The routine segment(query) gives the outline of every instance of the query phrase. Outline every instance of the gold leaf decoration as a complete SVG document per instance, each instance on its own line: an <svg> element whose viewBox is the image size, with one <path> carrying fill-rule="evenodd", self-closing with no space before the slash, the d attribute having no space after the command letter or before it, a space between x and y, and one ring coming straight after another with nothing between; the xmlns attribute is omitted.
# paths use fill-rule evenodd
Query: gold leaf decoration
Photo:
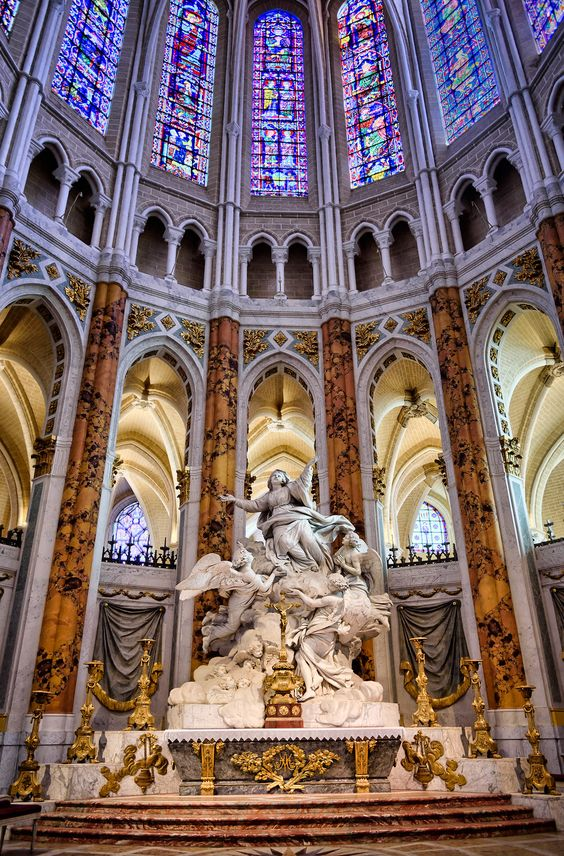
<svg viewBox="0 0 564 856"><path fill-rule="evenodd" d="M131 304L128 320L127 333L128 340L130 341L137 337L140 333L149 331L155 328L155 323L149 319L155 314L155 310L148 307L140 306L136 304Z"/></svg>
<svg viewBox="0 0 564 856"><path fill-rule="evenodd" d="M379 332L374 332L377 325L376 321L365 323L358 323L355 329L355 341L358 361L360 362L373 345L380 341L381 335Z"/></svg>
<svg viewBox="0 0 564 856"><path fill-rule="evenodd" d="M60 271L55 263L51 263L46 265L45 269L50 279L53 280L57 279L60 275Z"/></svg>
<svg viewBox="0 0 564 856"><path fill-rule="evenodd" d="M185 319L181 319L182 326L184 330L180 335L183 340L190 346L198 358L202 359L204 355L205 332L205 328L203 324Z"/></svg>
<svg viewBox="0 0 564 856"><path fill-rule="evenodd" d="M13 280L25 275L29 275L38 272L39 268L33 261L39 257L40 253L19 239L15 239L9 258L8 267L8 279Z"/></svg>
<svg viewBox="0 0 564 856"><path fill-rule="evenodd" d="M167 315L161 319L160 320L161 325L168 331L173 327L175 323L173 319L170 315Z"/></svg>
<svg viewBox="0 0 564 856"><path fill-rule="evenodd" d="M67 297L74 306L81 321L85 320L90 302L91 287L81 279L71 274L67 274L69 285L64 290Z"/></svg>
<svg viewBox="0 0 564 856"><path fill-rule="evenodd" d="M478 317L482 309L492 295L492 292L487 289L486 285L488 281L488 276L474 282L470 287L466 289L464 300L468 313L469 319L471 324L475 324Z"/></svg>
<svg viewBox="0 0 564 856"><path fill-rule="evenodd" d="M501 287L507 278L508 274L499 268L493 278L493 283Z"/></svg>
<svg viewBox="0 0 564 856"><path fill-rule="evenodd" d="M517 269L515 275L515 279L520 282L524 282L541 288L545 285L541 259L535 246L516 257L512 262L513 266Z"/></svg>
<svg viewBox="0 0 564 856"><path fill-rule="evenodd" d="M286 743L277 745L264 751L261 755L249 751L231 756L231 763L238 767L245 772L254 774L255 781L268 782L267 792L277 787L283 792L290 793L304 789L303 781L323 775L334 762L339 760L339 756L327 750L318 750L306 755L305 751L298 746ZM289 778L285 778L285 774L289 774Z"/></svg>
<svg viewBox="0 0 564 856"><path fill-rule="evenodd" d="M274 337L273 338L276 344L281 348L282 348L284 344L288 341L288 337L286 335L283 331L278 331Z"/></svg>
<svg viewBox="0 0 564 856"><path fill-rule="evenodd" d="M397 319L396 321L393 317L389 317L383 326L388 332L393 333L396 328L397 328L398 324Z"/></svg>
<svg viewBox="0 0 564 856"><path fill-rule="evenodd" d="M319 363L319 348L317 331L291 331L295 339L294 349L308 360L313 365L317 367Z"/></svg>
<svg viewBox="0 0 564 856"><path fill-rule="evenodd" d="M261 353L268 349L268 343L264 340L268 332L266 329L247 329L243 331L243 354L245 366L251 362Z"/></svg>
<svg viewBox="0 0 564 856"><path fill-rule="evenodd" d="M429 343L431 336L428 316L425 308L421 308L414 311L404 313L400 316L408 323L403 328L402 332L409 336L417 338L425 343Z"/></svg>

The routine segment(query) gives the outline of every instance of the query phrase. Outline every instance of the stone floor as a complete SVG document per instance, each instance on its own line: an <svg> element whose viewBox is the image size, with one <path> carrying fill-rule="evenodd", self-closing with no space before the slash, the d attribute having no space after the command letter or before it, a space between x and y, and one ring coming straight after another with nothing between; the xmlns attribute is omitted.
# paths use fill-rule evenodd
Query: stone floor
<svg viewBox="0 0 564 856"><path fill-rule="evenodd" d="M94 856L108 856L113 853L119 856L172 856L179 853L188 856L379 856L384 853L390 856L562 856L564 852L564 833L515 837L481 838L448 840L442 839L435 842L412 842L377 845L366 845L360 844L343 847L311 846L303 847L285 847L283 843L274 848L179 848L173 847L101 845L82 845L75 843L49 847L39 841L35 849L36 856ZM29 856L29 844L5 842L2 856Z"/></svg>

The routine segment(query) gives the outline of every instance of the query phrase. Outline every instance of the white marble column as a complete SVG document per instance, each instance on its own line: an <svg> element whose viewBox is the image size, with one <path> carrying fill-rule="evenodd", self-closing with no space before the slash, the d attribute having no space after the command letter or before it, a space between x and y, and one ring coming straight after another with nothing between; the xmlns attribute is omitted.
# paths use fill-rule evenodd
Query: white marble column
<svg viewBox="0 0 564 856"><path fill-rule="evenodd" d="M347 268L349 288L349 292L357 292L356 273L354 261L355 256L358 255L359 251L356 241L350 241L343 244L343 248L347 263Z"/></svg>
<svg viewBox="0 0 564 856"><path fill-rule="evenodd" d="M285 247L273 247L271 251L272 260L276 267L276 286L275 299L282 300L287 300L284 288L284 273L285 265L288 259L288 249Z"/></svg>
<svg viewBox="0 0 564 856"><path fill-rule="evenodd" d="M209 239L203 239L201 245L201 252L203 253L205 260L203 283L203 290L208 292L211 288L211 284L213 261L216 254L217 245L216 241Z"/></svg>
<svg viewBox="0 0 564 856"><path fill-rule="evenodd" d="M426 266L426 257L422 223L420 219L416 219L408 222L409 228L416 241L418 253L420 270L423 270Z"/></svg>
<svg viewBox="0 0 564 856"><path fill-rule="evenodd" d="M564 117L560 114L549 114L544 120L541 125L542 130L552 141L559 163L560 169L564 171L564 137L563 133Z"/></svg>
<svg viewBox="0 0 564 856"><path fill-rule="evenodd" d="M64 220L66 208L71 187L80 178L79 173L66 164L62 164L53 172L53 176L59 181L60 185L55 214L55 220L64 225Z"/></svg>
<svg viewBox="0 0 564 856"><path fill-rule="evenodd" d="M139 239L145 228L147 221L147 217L143 217L140 215L136 214L134 218L130 237L129 258L131 267L136 269L136 264Z"/></svg>
<svg viewBox="0 0 564 856"><path fill-rule="evenodd" d="M179 248L184 234L184 230L180 228L172 226L167 226L164 233L164 238L167 243L167 256L166 279L176 281L175 271L176 269L176 262Z"/></svg>
<svg viewBox="0 0 564 856"><path fill-rule="evenodd" d="M240 272L239 283L240 293L243 297L247 295L247 278L248 266L253 254L252 247L249 246L239 247L239 260Z"/></svg>
<svg viewBox="0 0 564 856"><path fill-rule="evenodd" d="M386 284L393 281L391 273L391 259L390 248L393 242L393 237L389 229L381 232L374 232L373 234L376 242L381 254L383 271L384 275L383 283Z"/></svg>
<svg viewBox="0 0 564 856"><path fill-rule="evenodd" d="M455 254L464 253L464 249L459 221L458 204L456 200L452 200L444 205L444 210L446 215L449 220L453 237L455 248Z"/></svg>
<svg viewBox="0 0 564 856"><path fill-rule="evenodd" d="M98 192L92 196L90 201L95 211L95 215L90 245L97 248L100 246L100 240L104 217L108 208L111 203L111 199L101 192Z"/></svg>
<svg viewBox="0 0 564 856"><path fill-rule="evenodd" d="M495 209L493 198L493 193L497 187L497 183L491 178L484 177L475 182L473 185L483 199L489 233L498 229L497 215Z"/></svg>
<svg viewBox="0 0 564 856"><path fill-rule="evenodd" d="M307 247L307 258L312 267L313 281L313 294L314 298L318 298L321 296L320 275L320 269L321 247Z"/></svg>

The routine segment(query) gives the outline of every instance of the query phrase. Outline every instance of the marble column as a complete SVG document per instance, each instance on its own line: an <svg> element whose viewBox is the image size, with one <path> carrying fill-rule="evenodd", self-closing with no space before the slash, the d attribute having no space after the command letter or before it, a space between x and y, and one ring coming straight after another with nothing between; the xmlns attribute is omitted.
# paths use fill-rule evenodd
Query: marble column
<svg viewBox="0 0 564 856"><path fill-rule="evenodd" d="M537 232L537 236L541 249L561 327L564 334L564 213L560 213L545 219L541 222Z"/></svg>
<svg viewBox="0 0 564 856"><path fill-rule="evenodd" d="M210 321L204 436L202 463L201 496L198 547L198 558L207 553L215 552L225 559L231 559L233 534L233 507L220 501L220 495L234 492L235 486L239 331L239 323L226 316ZM193 645L193 668L203 661L202 644L200 629L203 618L208 611L217 609L219 603L216 592L210 591L199 597L195 603Z"/></svg>
<svg viewBox="0 0 564 856"><path fill-rule="evenodd" d="M351 521L362 536L364 530L362 490L359 451L359 441L355 393L351 331L351 326L348 320L333 317L322 325L328 465L328 471L331 514L344 514Z"/></svg>
<svg viewBox="0 0 564 856"><path fill-rule="evenodd" d="M479 180L474 183L474 187L478 192L483 201L489 232L496 230L498 228L497 215L494 204L493 195L497 187L497 183L492 179L486 177Z"/></svg>
<svg viewBox="0 0 564 856"><path fill-rule="evenodd" d="M9 245L12 232L15 224L13 216L10 210L0 204L0 272L2 271Z"/></svg>
<svg viewBox="0 0 564 856"><path fill-rule="evenodd" d="M495 503L466 331L458 289L454 287L441 287L431 296L431 303L444 400L462 524L481 655L489 706L493 708L519 708L522 704L522 696L515 688L526 681L499 525L495 510Z"/></svg>
<svg viewBox="0 0 564 856"><path fill-rule="evenodd" d="M101 192L98 192L91 197L91 204L95 211L95 215L90 244L92 247L99 248L101 239L102 228L105 215L111 203L111 199Z"/></svg>
<svg viewBox="0 0 564 856"><path fill-rule="evenodd" d="M65 481L35 670L34 687L55 692L55 698L49 708L50 713L72 713L84 621L105 467L126 299L126 293L119 284L100 282L96 287L93 309L82 374L81 384Z"/></svg>
<svg viewBox="0 0 564 856"><path fill-rule="evenodd" d="M73 184L78 181L80 177L79 173L66 164L62 164L53 172L53 176L60 182L59 193L56 206L55 219L64 225L65 221L65 214L70 190Z"/></svg>

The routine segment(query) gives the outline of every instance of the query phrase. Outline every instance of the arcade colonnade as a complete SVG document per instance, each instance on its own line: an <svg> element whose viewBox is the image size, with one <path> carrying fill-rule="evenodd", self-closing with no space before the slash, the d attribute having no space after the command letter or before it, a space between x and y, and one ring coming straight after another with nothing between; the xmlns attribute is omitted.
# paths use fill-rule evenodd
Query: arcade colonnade
<svg viewBox="0 0 564 856"><path fill-rule="evenodd" d="M372 547L389 559L381 581L398 604L440 604L457 596L470 655L481 659L488 704L501 744L522 740L519 684L536 683L535 703L550 759L556 764L563 711L557 612L551 591L561 585L562 379L562 97L557 34L538 56L519 4L479 2L500 92L499 103L449 145L445 144L419 3L384 3L405 154L405 170L351 190L336 37L337 4L283 3L304 27L309 197L251 195L248 189L251 33L264 4L217 5L224 30L216 66L209 178L204 187L149 165L166 20L160 2L131 2L108 128L100 136L50 89L70 3L42 0L19 9L3 49L0 233L5 260L0 296L0 393L5 401L1 454L4 529L24 528L22 536L1 539L2 747L6 784L17 764L33 685L55 692L42 726L53 761L74 732L103 602L161 607L163 675L155 705L163 718L168 688L187 679L192 658L200 660L197 629L207 603L201 599L194 616L174 599L174 585L205 551L229 557L234 539L246 533L244 515L219 503L219 493L258 495L273 465L297 472L314 449L318 457L318 502L322 511L347 515ZM177 551L176 563L154 568L114 561L107 547L116 515L133 500L141 503L156 549L163 543ZM426 498L440 507L457 557L435 562L410 561L406 549L420 505ZM375 642L375 674L408 717L414 703L400 687L398 627L395 618L391 643ZM464 721L469 702L464 699L444 714L454 723ZM542 532L548 512L553 517L550 537Z"/></svg>

